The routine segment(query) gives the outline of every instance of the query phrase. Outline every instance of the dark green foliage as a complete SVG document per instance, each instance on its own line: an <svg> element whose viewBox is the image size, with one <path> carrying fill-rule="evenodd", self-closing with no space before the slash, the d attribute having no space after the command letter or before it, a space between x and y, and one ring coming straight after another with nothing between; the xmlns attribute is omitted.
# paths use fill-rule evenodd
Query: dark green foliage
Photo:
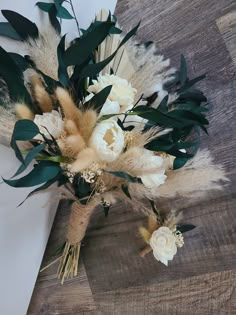
<svg viewBox="0 0 236 315"><path fill-rule="evenodd" d="M92 30L76 40L75 43L70 46L66 51L64 55L64 59L65 63L67 66L72 65L81 65L95 50L104 40L107 36L111 28L114 24L111 20L109 15L107 21L103 22L102 23L95 26Z"/></svg>
<svg viewBox="0 0 236 315"><path fill-rule="evenodd" d="M24 85L22 69L19 68L12 58L10 54L5 51L1 46L0 48L0 75L6 83L8 87L11 98L15 101L22 100L24 100L27 105L31 105L31 99L28 92L25 87ZM13 57L14 59L14 54Z"/></svg>
<svg viewBox="0 0 236 315"><path fill-rule="evenodd" d="M55 6L52 6L49 11L48 13L49 15L49 19L51 24L57 32L59 35L61 32L61 27L60 23L57 18L57 10Z"/></svg>
<svg viewBox="0 0 236 315"><path fill-rule="evenodd" d="M7 10L3 10L1 11L3 15L8 21L22 40L26 40L31 37L32 38L38 38L39 34L38 28L37 28L36 24L32 22L23 16L13 11Z"/></svg>
<svg viewBox="0 0 236 315"><path fill-rule="evenodd" d="M195 228L196 228L196 226L191 224L180 224L176 225L176 227L177 231L181 231L179 232L184 233L190 231Z"/></svg>
<svg viewBox="0 0 236 315"><path fill-rule="evenodd" d="M107 99L107 98L111 91L112 87L111 85L106 87L105 88L93 96L91 100L84 104L84 107L87 107L90 103L93 108L100 110L102 106L103 106Z"/></svg>
<svg viewBox="0 0 236 315"><path fill-rule="evenodd" d="M67 67L64 62L63 55L65 51L65 36L67 35L64 35L61 40L57 48L58 64L59 64L58 71L58 77L61 84L66 88L70 85L70 83L69 76L67 71Z"/></svg>
<svg viewBox="0 0 236 315"><path fill-rule="evenodd" d="M39 163L35 165L32 171L23 177L22 177L18 179L9 180L3 179L7 184L13 187L30 187L38 185L49 181L55 178L61 170L60 165L57 163L52 162L48 161L40 161Z"/></svg>
<svg viewBox="0 0 236 315"><path fill-rule="evenodd" d="M130 193L129 192L128 185L124 184L123 185L122 183L121 188L124 193L128 198L132 199Z"/></svg>
<svg viewBox="0 0 236 315"><path fill-rule="evenodd" d="M78 199L80 199L80 202L84 204L88 201L87 200L91 194L92 193L92 189L91 185L84 180L80 175L81 174L78 174L74 176L73 183L73 187L75 191L75 194Z"/></svg>
<svg viewBox="0 0 236 315"><path fill-rule="evenodd" d="M22 41L22 39L11 25L10 23L6 22L0 22L0 36L2 36L10 38L15 40Z"/></svg>
<svg viewBox="0 0 236 315"><path fill-rule="evenodd" d="M142 183L141 179L136 177L134 177L127 173L123 172L108 171L104 170L105 171L108 173L120 178L127 180L129 182L138 183Z"/></svg>

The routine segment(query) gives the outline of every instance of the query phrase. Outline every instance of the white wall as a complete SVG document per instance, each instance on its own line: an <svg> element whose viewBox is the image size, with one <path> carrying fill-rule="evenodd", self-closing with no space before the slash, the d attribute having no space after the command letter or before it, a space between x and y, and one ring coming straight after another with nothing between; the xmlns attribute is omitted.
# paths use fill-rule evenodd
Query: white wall
<svg viewBox="0 0 236 315"><path fill-rule="evenodd" d="M56 208L46 202L54 199L50 193L45 193L31 197L19 208L16 207L27 195L33 189L15 188L15 189L4 184L0 184L0 251L1 255L0 264L0 315L25 315L31 296L52 224ZM0 0L0 9L9 9L18 12L31 20L36 22L38 26L46 26L48 22L47 14L38 9L34 4L38 1L30 0ZM105 8L114 12L116 0L74 0L75 8L81 27L86 28L99 10ZM15 158L13 150L0 145L0 177L10 178L17 169L19 163ZM0 36L0 45L8 51L13 51L24 54L18 42L9 40ZM76 23L73 20L69 21L63 20L63 25L62 32L72 34L77 37ZM5 21L4 17L0 13L0 21Z"/></svg>

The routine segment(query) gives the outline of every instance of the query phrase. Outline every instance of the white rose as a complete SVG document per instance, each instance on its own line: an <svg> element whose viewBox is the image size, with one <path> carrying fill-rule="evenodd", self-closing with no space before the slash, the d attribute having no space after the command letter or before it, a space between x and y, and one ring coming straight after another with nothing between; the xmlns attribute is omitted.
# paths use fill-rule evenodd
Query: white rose
<svg viewBox="0 0 236 315"><path fill-rule="evenodd" d="M176 240L174 235L172 231L167 227L160 227L160 228L153 232L153 233L150 240L150 245L153 250L153 254L155 258L159 261L160 261L167 266L168 266L168 261L173 259L174 256L177 252Z"/></svg>
<svg viewBox="0 0 236 315"><path fill-rule="evenodd" d="M41 133L43 133L46 137L50 138L49 132L55 139L58 139L63 131L64 127L64 123L58 111L54 110L50 111L52 112L47 112L40 115L36 114L34 120L34 122L38 127ZM41 135L37 135L34 139L43 140L42 136Z"/></svg>
<svg viewBox="0 0 236 315"><path fill-rule="evenodd" d="M112 88L108 98L111 101L118 102L121 107L120 112L128 111L127 110L134 102L135 95L137 91L137 90L132 87L130 83L126 80L114 75L104 74L106 75L100 75L97 80L93 80L93 85L89 85L88 91L96 94L102 90L106 87L112 84Z"/></svg>
<svg viewBox="0 0 236 315"><path fill-rule="evenodd" d="M150 174L141 176L142 183L148 188L151 189L155 187L157 187L164 183L167 177L165 174L165 170L161 170L160 172L154 174Z"/></svg>
<svg viewBox="0 0 236 315"><path fill-rule="evenodd" d="M114 101L109 101L111 100L107 99L102 108L100 112L98 117L101 117L105 115L115 114L119 114L120 112L120 107L119 103ZM114 116L115 118L118 116Z"/></svg>
<svg viewBox="0 0 236 315"><path fill-rule="evenodd" d="M139 176L141 179L143 184L149 189L151 189L159 186L164 183L167 177L165 174L165 166L163 158L154 154L153 152L145 149L142 156L144 163L142 167L143 175Z"/></svg>
<svg viewBox="0 0 236 315"><path fill-rule="evenodd" d="M109 162L114 161L119 156L123 149L124 145L124 135L122 130L119 126L114 120L109 119L101 122L96 126L91 136L89 146L95 150L97 154L99 160Z"/></svg>

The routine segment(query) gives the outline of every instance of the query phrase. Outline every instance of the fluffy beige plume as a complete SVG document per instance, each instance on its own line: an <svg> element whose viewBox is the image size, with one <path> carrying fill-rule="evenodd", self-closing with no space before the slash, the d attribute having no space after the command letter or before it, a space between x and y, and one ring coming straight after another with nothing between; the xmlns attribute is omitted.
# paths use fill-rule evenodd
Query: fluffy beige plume
<svg viewBox="0 0 236 315"><path fill-rule="evenodd" d="M134 183L130 184L130 193L135 196L139 199L146 197L150 199L158 199L163 198L168 199L172 199L178 196L178 198L191 198L192 200L201 199L205 197L210 190L219 190L223 189L222 182L228 181L226 174L222 166L214 165L210 156L209 151L205 150L198 152L194 158L188 162L185 166L180 169L166 172L167 178L164 184L156 188L147 190L145 186Z"/></svg>
<svg viewBox="0 0 236 315"><path fill-rule="evenodd" d="M139 232L142 238L143 238L145 242L149 244L149 241L151 237L151 233L144 227L139 227Z"/></svg>
<svg viewBox="0 0 236 315"><path fill-rule="evenodd" d="M78 132L78 134L66 136L61 139L59 139L58 143L61 150L64 156L75 158L78 154L81 151L86 148L86 145L82 137Z"/></svg>
<svg viewBox="0 0 236 315"><path fill-rule="evenodd" d="M139 44L139 43L131 40L126 43L125 47L131 63L135 68L134 74L130 80L131 84L138 90L150 95L154 92L153 88L157 85L164 85L164 84L172 81L175 77L176 69L170 67L170 59L164 59L163 55L159 55L155 44L152 44L147 47L143 44ZM125 78L125 72L123 76Z"/></svg>
<svg viewBox="0 0 236 315"><path fill-rule="evenodd" d="M80 122L82 119L82 112L77 108L68 91L60 87L58 87L55 92L57 98L62 108L66 119L74 121L74 122L79 130L80 130Z"/></svg>
<svg viewBox="0 0 236 315"><path fill-rule="evenodd" d="M97 114L94 110L90 109L82 113L82 117L80 121L79 128L80 132L85 140L87 143L89 139L96 124L97 118Z"/></svg>
<svg viewBox="0 0 236 315"><path fill-rule="evenodd" d="M79 172L84 169L89 167L92 163L92 162L96 161L96 154L92 148L86 148L80 152L77 157L75 162L72 163L71 167L71 171L74 172Z"/></svg>
<svg viewBox="0 0 236 315"><path fill-rule="evenodd" d="M33 93L36 100L42 111L43 112L51 112L53 109L53 102L52 98L47 92L43 83L38 75L35 74L30 77L30 78L33 89Z"/></svg>
<svg viewBox="0 0 236 315"><path fill-rule="evenodd" d="M74 121L69 119L65 119L64 124L64 129L68 135L75 135L79 133L79 131Z"/></svg>
<svg viewBox="0 0 236 315"><path fill-rule="evenodd" d="M21 119L25 119L34 120L34 113L30 110L28 106L23 103L16 103L15 106L16 116Z"/></svg>
<svg viewBox="0 0 236 315"><path fill-rule="evenodd" d="M29 39L25 44L28 55L30 55L36 66L40 70L48 76L54 79L54 80L58 80L58 75L57 71L58 67L57 48L60 41L60 37L57 33L52 26L48 26L46 31L42 31L40 37L37 39Z"/></svg>
<svg viewBox="0 0 236 315"><path fill-rule="evenodd" d="M126 143L128 147L137 147L142 148L147 144L153 140L165 134L166 134L173 130L171 129L163 129L159 127L154 127L142 133L139 127L136 127L136 128L129 132L126 132L125 135Z"/></svg>

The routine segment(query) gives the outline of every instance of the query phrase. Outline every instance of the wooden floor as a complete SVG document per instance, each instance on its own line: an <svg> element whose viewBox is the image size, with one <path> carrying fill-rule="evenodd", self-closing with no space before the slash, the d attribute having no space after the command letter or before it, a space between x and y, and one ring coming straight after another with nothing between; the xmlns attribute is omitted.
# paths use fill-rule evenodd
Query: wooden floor
<svg viewBox="0 0 236 315"><path fill-rule="evenodd" d="M94 215L85 239L81 255L82 259L78 278L70 280L62 287L55 278L56 265L39 275L29 310L27 315L57 315L100 314L141 315L145 314L172 315L180 314L187 315L221 315L236 314L236 201L235 135L236 125L236 42L236 4L234 0L119 0L116 12L120 24L126 29L143 19L138 38L154 41L166 57L170 57L174 66L178 66L181 53L185 55L192 75L207 73L207 79L200 85L209 97L211 109L209 115L210 122L209 137L202 135L202 146L210 149L216 161L225 165L231 180L230 184L222 193L210 193L206 201L202 201L187 209L183 205L184 221L195 224L199 227L189 233L185 240L185 244L168 268L155 261L151 254L145 258L140 258L137 254L143 244L137 233L137 228L145 218L125 208L121 203L112 209L108 218L104 218L102 210L98 210ZM49 260L65 230L69 212L67 202L61 202L44 259L44 264Z"/></svg>

